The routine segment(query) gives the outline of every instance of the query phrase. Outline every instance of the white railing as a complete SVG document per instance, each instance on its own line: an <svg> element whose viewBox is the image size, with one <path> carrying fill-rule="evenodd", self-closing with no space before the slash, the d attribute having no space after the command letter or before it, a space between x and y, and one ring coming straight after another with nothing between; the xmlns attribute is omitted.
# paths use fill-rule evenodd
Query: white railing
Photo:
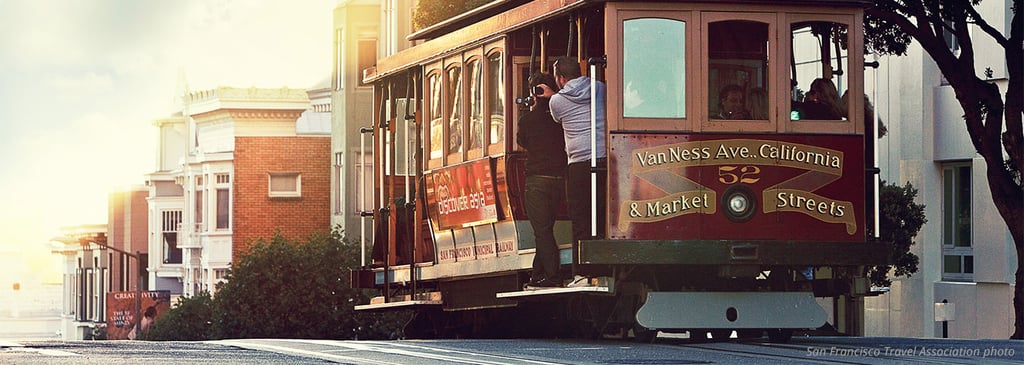
<svg viewBox="0 0 1024 365"><path fill-rule="evenodd" d="M197 248L201 247L201 235L206 231L205 223L196 223L192 224L178 223L178 248Z"/></svg>

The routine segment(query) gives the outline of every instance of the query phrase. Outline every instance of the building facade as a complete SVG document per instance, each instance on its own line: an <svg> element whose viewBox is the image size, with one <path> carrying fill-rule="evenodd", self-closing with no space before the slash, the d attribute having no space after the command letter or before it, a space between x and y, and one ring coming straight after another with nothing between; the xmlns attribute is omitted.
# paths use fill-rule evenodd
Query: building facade
<svg viewBox="0 0 1024 365"><path fill-rule="evenodd" d="M105 334L107 293L119 291L150 290L147 274L149 263L149 249L147 236L149 228L147 202L149 188L139 186L110 193L108 199L108 223L63 227L60 236L51 239L51 253L62 255L63 263L63 294L61 314L61 337L66 340L76 340L102 338Z"/></svg>
<svg viewBox="0 0 1024 365"><path fill-rule="evenodd" d="M364 198L373 195L364 193L365 189L372 191L372 135L361 135L360 128L372 124L373 108L372 87L362 83L361 70L373 66L377 59L379 43L380 0L357 0L352 1L339 1L334 10L333 19L334 28L333 65L331 78L332 118L332 145L331 224L344 231L345 236L354 240L369 234L369 218L362 218L360 212L373 205ZM361 148L361 138L366 144L366 149Z"/></svg>
<svg viewBox="0 0 1024 365"><path fill-rule="evenodd" d="M315 232L327 232L330 227L330 127L329 113L311 107L310 94L304 90L283 88L273 89L220 87L187 95L182 115L156 121L160 131L160 170L149 175L149 184L154 191L150 204L150 218L155 224L150 233L150 245L154 251L150 273L153 280L172 286L177 280L182 295L191 296L204 291L214 292L218 283L223 281L234 257L246 252L252 243L279 233L289 239L301 239Z"/></svg>
<svg viewBox="0 0 1024 365"><path fill-rule="evenodd" d="M369 247L372 237L371 218L360 213L372 210L373 182L373 134L361 132L370 129L374 116L372 85L362 83L363 71L374 67L377 59L404 50L413 44L405 39L412 31L412 17L415 0L340 0L335 7L333 17L334 30L333 59L330 88L332 104L332 144L331 225L343 230L346 237L353 241L361 241Z"/></svg>
<svg viewBox="0 0 1024 365"><path fill-rule="evenodd" d="M150 190L148 204L150 228L148 238L149 246L153 247L149 270L149 280L153 285L154 290L168 290L174 295L181 295L183 291L183 277L182 250L178 245L180 240L178 236L184 207L182 167L185 161L187 148L188 125L184 116L179 113L170 117L154 120L153 124L158 130L156 161L157 170L146 175L146 183Z"/></svg>
<svg viewBox="0 0 1024 365"><path fill-rule="evenodd" d="M147 236L149 231L148 202L149 188L144 186L135 186L129 189L111 192L108 196L108 218L106 238L106 245L118 250L136 255L137 259L129 254L113 251L106 252L110 278L107 292L133 290L140 281L142 290L148 290L151 286L147 272L151 264L149 254L150 249Z"/></svg>
<svg viewBox="0 0 1024 365"><path fill-rule="evenodd" d="M881 58L881 67L867 76L868 86L877 85L874 95L877 113L888 128L888 135L879 140L881 179L901 186L908 181L918 190L918 202L925 205L926 224L916 238L912 251L920 258L919 271L910 277L894 280L887 294L867 299L866 304L866 336L942 337L945 318L948 338L1008 338L1013 332L1014 310L1012 304L1016 254L1010 233L995 207L987 184L985 162L975 151L967 133L961 109L950 86L946 83L936 65L918 45L912 45L906 56ZM977 37L975 47L979 76L991 70L989 79L1005 91L1007 86L1007 64L1000 48ZM1001 29L1009 29L1011 0L981 3L982 17Z"/></svg>

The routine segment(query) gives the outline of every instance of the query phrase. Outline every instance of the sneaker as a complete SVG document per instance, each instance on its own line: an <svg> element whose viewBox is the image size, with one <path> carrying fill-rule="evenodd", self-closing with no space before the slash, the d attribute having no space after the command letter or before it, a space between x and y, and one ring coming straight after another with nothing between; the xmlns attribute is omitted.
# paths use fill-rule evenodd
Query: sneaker
<svg viewBox="0 0 1024 365"><path fill-rule="evenodd" d="M537 281L528 283L525 288L527 290L533 290L553 288L560 287L562 286L560 281L547 279L542 279Z"/></svg>
<svg viewBox="0 0 1024 365"><path fill-rule="evenodd" d="M592 286L591 281L590 283L590 278L580 275L576 275L570 283L565 286L569 288L583 287L587 287Z"/></svg>

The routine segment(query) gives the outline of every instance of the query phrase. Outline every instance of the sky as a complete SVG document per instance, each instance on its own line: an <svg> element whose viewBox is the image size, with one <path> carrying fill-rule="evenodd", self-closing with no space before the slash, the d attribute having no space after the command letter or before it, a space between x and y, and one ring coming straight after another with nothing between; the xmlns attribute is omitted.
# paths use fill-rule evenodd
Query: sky
<svg viewBox="0 0 1024 365"><path fill-rule="evenodd" d="M223 86L309 89L326 81L330 73L334 0L150 0L0 0L0 158L0 199L3 203L0 212L0 252L21 252L32 271L50 261L49 242L63 226L107 223L107 193L145 183L145 175L156 170L157 131L151 122L180 110L180 97L186 90L197 91ZM0 269L0 282L14 274Z"/></svg>

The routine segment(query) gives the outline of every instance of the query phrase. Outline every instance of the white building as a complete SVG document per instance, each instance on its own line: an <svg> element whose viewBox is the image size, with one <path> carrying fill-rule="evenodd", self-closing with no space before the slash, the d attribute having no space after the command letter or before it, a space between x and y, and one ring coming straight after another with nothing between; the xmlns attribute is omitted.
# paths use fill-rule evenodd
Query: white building
<svg viewBox="0 0 1024 365"><path fill-rule="evenodd" d="M256 238L268 238L278 227L288 237L302 237L314 230L329 231L328 204L328 138L330 134L329 101L321 90L239 88L222 87L188 94L181 114L153 122L159 129L157 170L147 176L150 188L149 213L150 280L156 290L166 290L188 297L204 291L215 291L216 284L224 280L234 256L247 249L247 244ZM303 161L316 161L316 167L306 166ZM291 190L283 191L274 190L283 186Z"/></svg>
<svg viewBox="0 0 1024 365"><path fill-rule="evenodd" d="M108 228L108 224L90 224L61 228L61 237L56 237L50 242L52 254L62 256L63 276L63 293L59 332L63 340L80 340L93 337L103 328L98 325L104 322L104 310L105 294L109 288L105 288L106 278L110 273L108 260L99 261L104 258L103 251L93 244L83 248L83 242L101 241L105 242Z"/></svg>
<svg viewBox="0 0 1024 365"><path fill-rule="evenodd" d="M946 309L937 309L936 303L948 302L944 308L953 307L947 334L952 338L1007 338L1013 333L1014 311L1012 304L1016 254L1010 233L995 207L987 184L985 162L974 150L962 118L963 112L935 64L916 43L902 57L882 57L880 69L866 74L868 90L877 81L876 111L888 128L889 135L879 140L881 176L883 180L901 185L908 181L919 190L918 202L926 206L925 213L928 221L916 238L912 251L920 257L919 272L908 278L894 280L888 294L866 300L866 336L942 337L942 323L936 320ZM1007 66L1001 49L986 41L980 41L981 30L974 30L978 75L985 75L985 68L992 69L991 79L1005 92L1007 85ZM980 11L989 23L1001 29L1009 29L1012 0L982 1Z"/></svg>

